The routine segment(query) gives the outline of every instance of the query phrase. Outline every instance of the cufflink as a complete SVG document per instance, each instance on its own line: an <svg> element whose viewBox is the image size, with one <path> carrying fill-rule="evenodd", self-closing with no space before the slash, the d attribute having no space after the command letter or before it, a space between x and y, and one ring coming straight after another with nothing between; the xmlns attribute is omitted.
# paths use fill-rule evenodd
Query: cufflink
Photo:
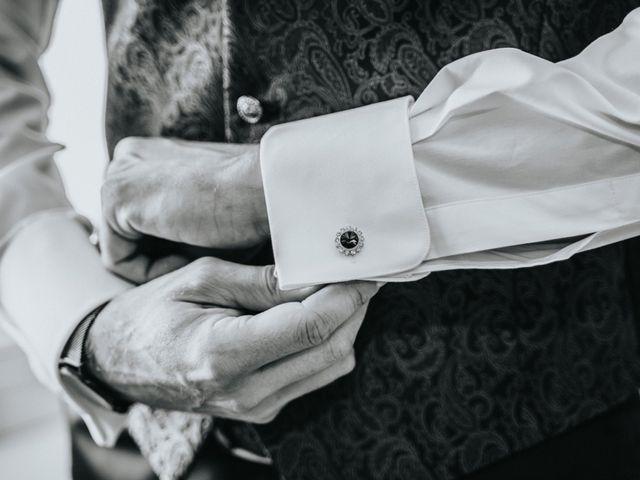
<svg viewBox="0 0 640 480"><path fill-rule="evenodd" d="M342 228L336 233L335 240L336 247L340 253L346 256L353 256L360 252L364 246L364 235L357 227L347 226Z"/></svg>

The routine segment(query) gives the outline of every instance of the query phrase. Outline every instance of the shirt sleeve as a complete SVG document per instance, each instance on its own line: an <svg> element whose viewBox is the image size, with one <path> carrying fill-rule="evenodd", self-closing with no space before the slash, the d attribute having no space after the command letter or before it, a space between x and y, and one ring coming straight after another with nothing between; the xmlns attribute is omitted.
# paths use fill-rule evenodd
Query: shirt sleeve
<svg viewBox="0 0 640 480"><path fill-rule="evenodd" d="M49 97L38 63L38 58L46 47L58 1L53 0L0 0L0 322L25 351L35 373L43 383L70 403L85 420L97 441L102 444L112 443L122 426L123 420L112 413L80 386L62 383L58 366L62 349L79 322L95 308L131 286L127 283L108 273L101 264L99 254L89 241L84 221L71 209L52 155L63 147L49 141L45 135Z"/></svg>
<svg viewBox="0 0 640 480"><path fill-rule="evenodd" d="M410 97L272 127L261 141L261 165L277 271L281 288L358 279L393 281L415 280L433 271L460 268L522 268L565 259L576 253L640 235L640 42L640 9L635 9L615 31L598 39L577 56L556 64L515 49L498 49L467 56L443 68L415 102Z"/></svg>

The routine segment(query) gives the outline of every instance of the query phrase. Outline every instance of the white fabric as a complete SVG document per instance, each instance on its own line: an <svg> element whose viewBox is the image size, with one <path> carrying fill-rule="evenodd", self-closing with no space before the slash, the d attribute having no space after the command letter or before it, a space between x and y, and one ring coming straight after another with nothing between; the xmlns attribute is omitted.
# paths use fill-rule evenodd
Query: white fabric
<svg viewBox="0 0 640 480"><path fill-rule="evenodd" d="M58 367L60 354L72 331L89 312L122 291L131 288L129 284L108 273L101 264L99 255L88 239L88 235L67 201L62 183L52 156L62 147L48 141L45 134L49 96L37 62L47 44L57 4L57 0L0 0L0 305L2 326L16 339L26 353L35 372L43 383L67 401L84 419L97 442L102 445L112 444L125 424L126 416L113 414L82 385L61 382Z"/></svg>
<svg viewBox="0 0 640 480"><path fill-rule="evenodd" d="M426 256L429 245L429 232L416 175L410 141L408 114L411 97L406 97L349 111L300 121L271 128L261 142L261 157L269 162L262 169L271 230L275 232L274 253L283 284L289 287L313 283L331 283L342 280L346 268L352 278L366 278L385 274L391 271L404 271L418 266ZM365 236L365 248L354 257L336 253L335 236L340 228L354 225L366 232L376 232ZM314 133L304 136L304 160L298 150L289 146L298 142L299 129L308 129ZM317 177L318 170L299 168L308 164L322 165L321 177ZM381 217L385 220L384 228L378 228ZM344 122L349 122L349 129L344 128ZM372 125L369 118L377 118Z"/></svg>
<svg viewBox="0 0 640 480"><path fill-rule="evenodd" d="M408 112L416 173L429 226L431 247L420 265L403 271L397 267L413 254L397 248L397 241L387 240L386 253L364 256L369 244L376 238L388 239L390 225L398 241L417 233L393 222L396 209L365 208L376 204L374 192L392 188L391 161L375 154L380 145L379 130L388 119L370 115L364 127L358 109L325 116L321 123L315 119L276 126L288 145L263 149L262 169L280 287L287 288L325 282L325 270L314 265L342 263L331 280L344 281L362 278L363 264L354 270L351 258L343 258L337 250L316 245L325 241L330 248L334 233L343 225L343 213L332 204L332 197L359 203L358 216L348 221L362 230L366 238L364 249L357 255L362 263L379 262L386 254L397 262L372 279L388 281L415 280L433 271L460 268L522 268L565 259L576 253L640 235L640 9L634 10L614 32L599 38L578 56L556 64L514 49L499 49L467 56L443 68ZM344 163L367 164L368 174L345 181L334 166ZM307 145L324 133L319 130L326 124L345 134L331 138L331 145L308 150ZM352 147L349 132L356 131L362 137L362 128L370 128L371 150ZM393 161L403 161L405 145L395 129L389 129L384 138L392 145L401 145ZM314 232L322 241L310 240L315 247L308 249L310 225L324 224L326 232ZM314 258L313 264L292 261L306 255ZM293 187L304 171L306 184ZM312 215L301 212L297 205L307 205ZM294 190L298 197L282 200ZM278 167L282 161L288 169Z"/></svg>

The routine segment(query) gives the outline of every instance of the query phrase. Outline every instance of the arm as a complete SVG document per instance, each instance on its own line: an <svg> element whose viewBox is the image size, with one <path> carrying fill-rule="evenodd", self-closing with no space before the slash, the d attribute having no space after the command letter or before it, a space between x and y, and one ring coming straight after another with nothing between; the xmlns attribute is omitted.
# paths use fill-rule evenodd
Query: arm
<svg viewBox="0 0 640 480"><path fill-rule="evenodd" d="M81 320L96 307L129 288L129 284L107 273L95 248L90 244L84 222L75 214L67 198L52 155L62 147L48 141L45 135L49 96L37 62L47 45L57 3L53 0L0 0L0 308L3 312L2 323L26 352L33 369L43 383L66 399L86 420L98 440L115 436L123 420L103 409L82 391L82 387L64 384L59 375L58 365L60 354L70 335Z"/></svg>
<svg viewBox="0 0 640 480"><path fill-rule="evenodd" d="M70 335L90 312L109 300L87 332L84 352L85 366L90 376L129 402L142 402L154 408L188 411L250 421L269 421L287 402L333 381L353 369L353 345L369 299L379 287L372 283L358 283L283 293L276 288L272 268L236 265L208 258L135 288L106 272L81 223L68 203L51 155L61 147L48 142L44 134L48 95L36 63L47 39L56 3L33 0L0 0L0 206L0 305L7 315L3 323L26 351L39 377L81 414L98 445L112 445L128 418L115 412L79 380L60 376L58 365ZM204 156L198 147L195 158ZM225 163L235 163L233 154ZM265 356L258 355L259 348L265 350ZM253 316L247 312L266 311Z"/></svg>
<svg viewBox="0 0 640 480"><path fill-rule="evenodd" d="M466 57L443 68L414 104L406 98L273 127L262 140L260 153L265 194L279 280L282 288L360 278L395 280L417 279L431 271L455 268L519 268L567 258L573 254L640 234L640 69L636 54L640 49L640 10L635 10L616 31L602 37L574 58L555 64L514 49L493 50ZM356 226L367 240L358 254L346 257L335 249L334 236L343 226Z"/></svg>
<svg viewBox="0 0 640 480"><path fill-rule="evenodd" d="M640 46L640 8L615 31L598 39L577 57L555 64L511 48L478 53L452 63L439 73L415 103L408 97L272 127L260 142L261 181L253 163L257 157L250 146L210 144L205 149L196 142L163 141L170 145L159 150L147 147L159 139L128 141L117 147L103 192L104 215L111 227L102 231L106 264L128 278L140 278L139 262L127 262L138 241L148 235L205 247L245 246L255 244L271 233L280 288L365 279L388 281L415 280L437 270L464 268L518 268L563 260L578 252L640 235L640 90L640 65L635 58ZM355 249L344 248L340 237L346 226L360 237ZM157 170L156 163L177 161L190 168ZM162 273L180 262L170 258L151 273Z"/></svg>

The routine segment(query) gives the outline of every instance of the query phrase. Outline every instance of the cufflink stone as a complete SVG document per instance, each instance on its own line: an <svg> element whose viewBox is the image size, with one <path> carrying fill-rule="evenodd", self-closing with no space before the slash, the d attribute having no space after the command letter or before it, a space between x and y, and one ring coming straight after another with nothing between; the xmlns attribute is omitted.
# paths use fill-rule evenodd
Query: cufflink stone
<svg viewBox="0 0 640 480"><path fill-rule="evenodd" d="M351 256L355 255L361 251L364 245L364 235L358 228L351 226L347 226L340 229L335 236L335 244L339 252L346 256Z"/></svg>

